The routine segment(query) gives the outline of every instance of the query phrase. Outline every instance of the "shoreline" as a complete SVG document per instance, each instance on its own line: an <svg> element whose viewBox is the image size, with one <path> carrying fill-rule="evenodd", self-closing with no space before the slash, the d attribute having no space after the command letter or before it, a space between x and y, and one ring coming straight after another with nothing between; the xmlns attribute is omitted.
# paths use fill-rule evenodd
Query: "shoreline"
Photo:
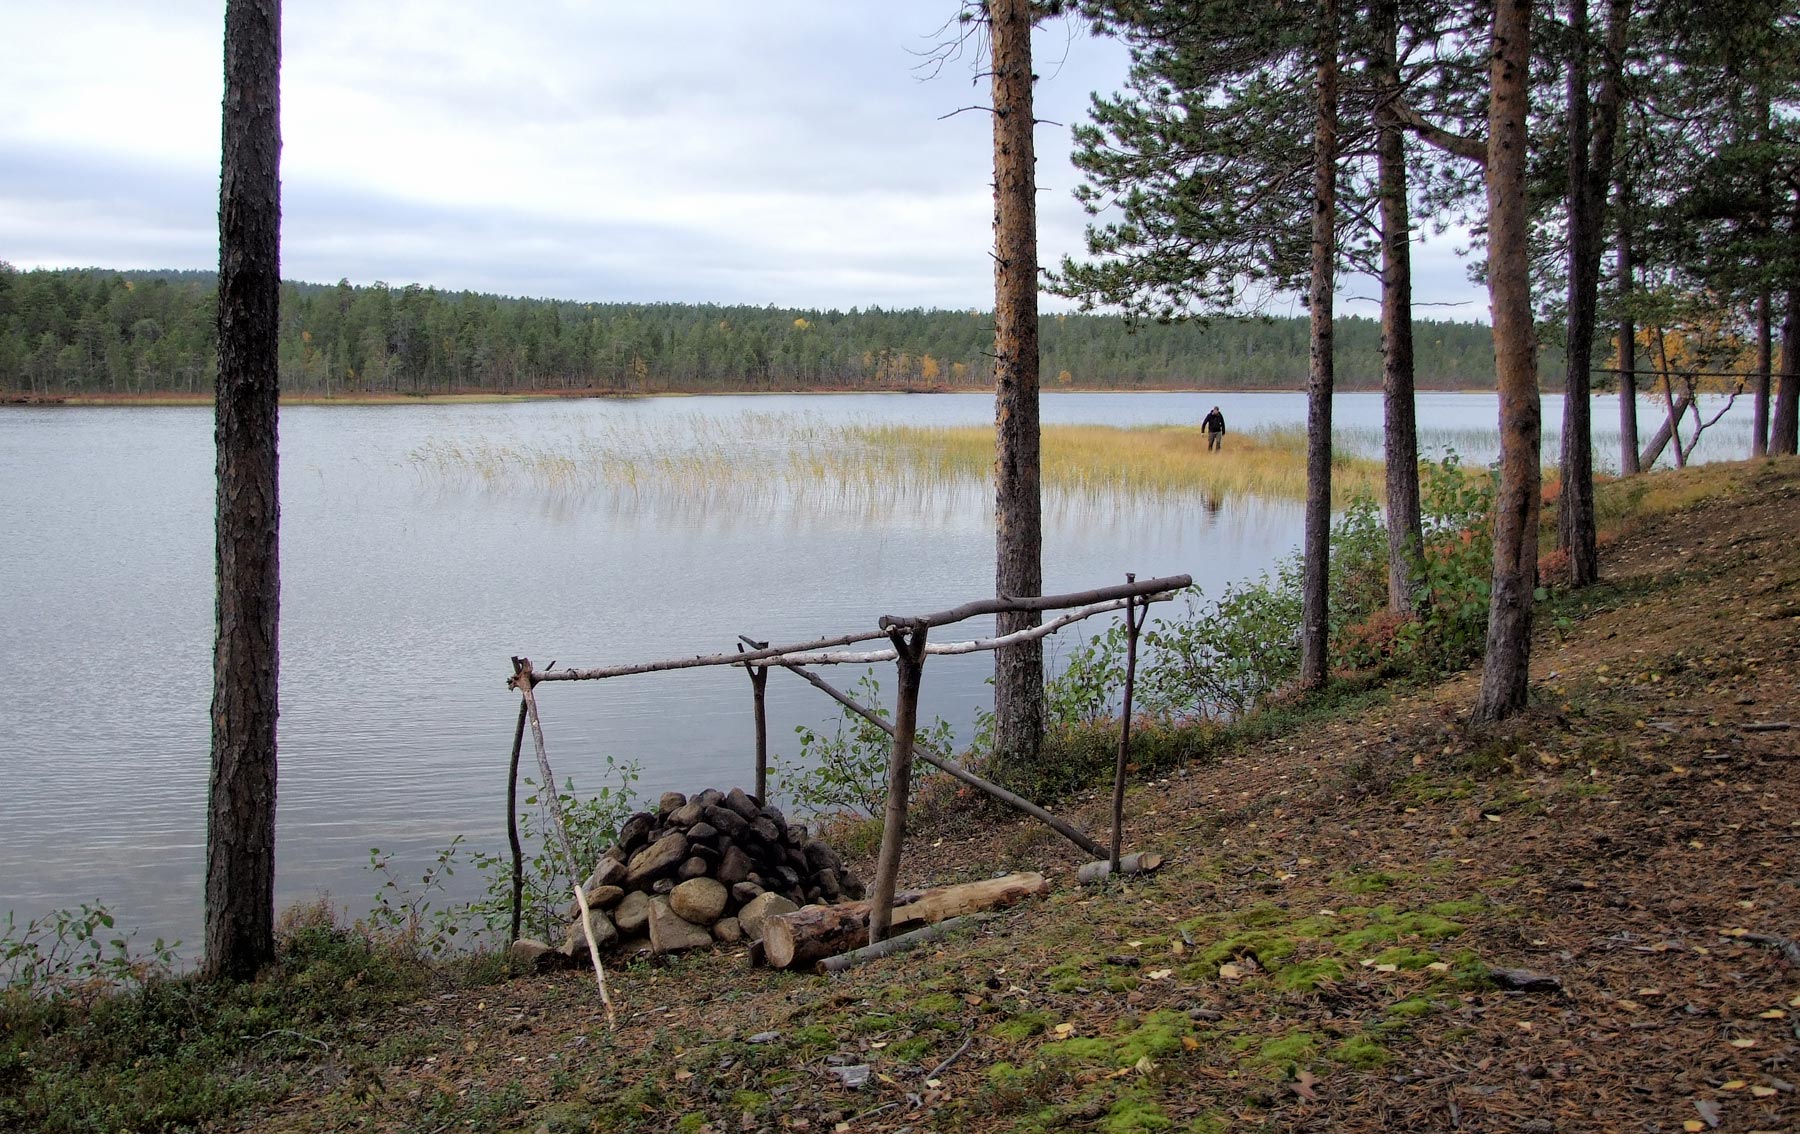
<svg viewBox="0 0 1800 1134"><path fill-rule="evenodd" d="M760 390L666 390L634 391L605 389L510 391L456 391L427 394L387 393L356 393L333 396L310 393L282 394L280 404L284 406L348 406L490 404L541 401L624 400L693 397L759 397L775 395L932 394L989 394L986 386L955 387L935 386L870 388L808 387ZM44 395L8 393L0 396L0 407L197 407L213 405L214 395L181 393ZM1304 384L1291 388L1281 387L1233 388L1198 386L1075 386L1039 390L1042 396L1065 393L1156 394L1185 393L1217 395L1284 394L1303 392ZM1451 386L1438 387L1420 386L1417 393L1493 394L1493 389ZM1343 393L1379 393L1379 386L1366 389L1352 387L1335 391ZM1546 388L1541 393L1551 396L1561 391Z"/></svg>

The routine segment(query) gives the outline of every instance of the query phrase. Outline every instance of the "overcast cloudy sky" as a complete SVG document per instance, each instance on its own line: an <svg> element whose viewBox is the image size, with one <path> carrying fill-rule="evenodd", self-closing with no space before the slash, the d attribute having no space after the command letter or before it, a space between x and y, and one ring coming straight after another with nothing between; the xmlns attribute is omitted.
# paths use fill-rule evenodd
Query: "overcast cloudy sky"
<svg viewBox="0 0 1800 1134"><path fill-rule="evenodd" d="M991 307L991 125L985 113L951 113L988 99L968 57L926 79L919 65L957 9L956 0L701 0L664 4L565 0L288 0L283 21L283 276L301 280L406 283L583 300L708 301L807 306ZM217 175L223 3L182 0L0 0L0 258L19 266L216 268ZM1071 198L1068 127L1083 117L1090 92L1117 90L1125 75L1124 49L1059 20L1037 32L1038 106L1038 130L1042 261L1079 251L1085 216ZM1469 285L1448 237L1419 249L1418 298L1462 303L1431 314L1486 320L1485 296ZM1374 295L1374 285L1352 280L1344 295Z"/></svg>

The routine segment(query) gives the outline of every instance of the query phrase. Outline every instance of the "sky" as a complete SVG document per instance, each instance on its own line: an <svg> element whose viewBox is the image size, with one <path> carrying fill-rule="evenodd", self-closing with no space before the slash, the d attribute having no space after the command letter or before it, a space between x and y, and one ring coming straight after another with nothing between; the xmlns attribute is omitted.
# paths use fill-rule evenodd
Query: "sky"
<svg viewBox="0 0 1800 1134"><path fill-rule="evenodd" d="M283 26L283 277L303 281L408 284L589 301L710 302L807 307L992 308L991 125L981 61L972 50L932 71L927 58L959 6L954 0L698 0L678 4L586 0L288 0ZM216 268L223 3L191 0L0 0L0 261L30 267ZM1040 262L1080 253L1087 217L1072 197L1069 128L1085 117L1091 93L1120 89L1128 65L1123 47L1060 19L1036 31ZM1488 304L1446 235L1415 248L1415 294L1431 317L1486 321ZM1347 280L1339 310L1374 315L1374 282ZM1269 313L1300 313L1299 301L1280 299ZM1069 309L1069 301L1044 296L1044 311Z"/></svg>

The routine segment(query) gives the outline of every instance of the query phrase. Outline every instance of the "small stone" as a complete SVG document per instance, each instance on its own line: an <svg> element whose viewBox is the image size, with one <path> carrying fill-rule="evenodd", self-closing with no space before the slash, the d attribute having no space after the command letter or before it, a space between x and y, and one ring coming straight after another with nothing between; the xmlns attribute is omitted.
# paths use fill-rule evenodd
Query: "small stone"
<svg viewBox="0 0 1800 1134"><path fill-rule="evenodd" d="M585 892L590 908L609 908L619 902L626 892L620 886L611 884L593 886Z"/></svg>
<svg viewBox="0 0 1800 1134"><path fill-rule="evenodd" d="M707 929L689 922L676 914L667 899L653 899L650 906L649 925L652 952L660 954L710 947L713 943L712 935Z"/></svg>
<svg viewBox="0 0 1800 1134"><path fill-rule="evenodd" d="M662 794L659 799L658 814L665 817L683 806L688 802L686 796L679 792L670 791Z"/></svg>
<svg viewBox="0 0 1800 1134"><path fill-rule="evenodd" d="M656 880L652 885L650 892L655 895L665 896L672 892L678 882L672 878L664 878Z"/></svg>
<svg viewBox="0 0 1800 1134"><path fill-rule="evenodd" d="M785 839L788 827L783 812L771 805L766 805L759 808L759 815L771 819L782 833Z"/></svg>
<svg viewBox="0 0 1800 1134"><path fill-rule="evenodd" d="M744 936L741 924L736 917L725 917L712 924L712 932L715 938L722 943L733 944L740 942Z"/></svg>
<svg viewBox="0 0 1800 1134"><path fill-rule="evenodd" d="M837 871L832 869L824 869L814 875L815 881L822 896L827 902L838 902L843 895L843 889Z"/></svg>
<svg viewBox="0 0 1800 1134"><path fill-rule="evenodd" d="M871 1077L871 1068L867 1065L860 1064L835 1067L830 1070L838 1077L842 1086L851 1089L861 1089L867 1086Z"/></svg>
<svg viewBox="0 0 1800 1134"><path fill-rule="evenodd" d="M643 930L647 923L651 898L642 892L632 892L625 895L613 914L616 926L624 934L635 934Z"/></svg>
<svg viewBox="0 0 1800 1134"><path fill-rule="evenodd" d="M750 828L770 846L779 846L781 839L780 831L772 820L765 816L757 815L750 823Z"/></svg>
<svg viewBox="0 0 1800 1134"><path fill-rule="evenodd" d="M767 918L797 910L799 906L780 894L763 893L751 900L739 911L738 918L744 933L752 939L760 939L763 935L763 927Z"/></svg>
<svg viewBox="0 0 1800 1134"><path fill-rule="evenodd" d="M724 792L714 788L704 789L695 799L700 802L703 807L710 807L719 803L724 797Z"/></svg>
<svg viewBox="0 0 1800 1134"><path fill-rule="evenodd" d="M747 822L752 822L759 817L759 806L740 788L733 788L726 796L722 802L723 806L733 811Z"/></svg>
<svg viewBox="0 0 1800 1134"><path fill-rule="evenodd" d="M826 870L839 871L843 865L841 858L830 845L821 840L814 839L804 843L804 855L807 863L813 872L821 872Z"/></svg>
<svg viewBox="0 0 1800 1134"><path fill-rule="evenodd" d="M669 814L666 821L669 825L683 828L687 828L700 821L704 811L704 807L696 802L689 802Z"/></svg>
<svg viewBox="0 0 1800 1134"><path fill-rule="evenodd" d="M841 873L841 881L843 894L852 900L863 900L866 896L866 888L863 882L851 871L847 869Z"/></svg>
<svg viewBox="0 0 1800 1134"><path fill-rule="evenodd" d="M688 827L688 836L691 842L698 841L710 841L716 839L719 833L717 827L701 819Z"/></svg>
<svg viewBox="0 0 1800 1134"><path fill-rule="evenodd" d="M678 877L684 880L691 880L703 877L708 873L708 865L705 859L697 855L686 859L678 870Z"/></svg>
<svg viewBox="0 0 1800 1134"><path fill-rule="evenodd" d="M811 868L808 862L807 857L801 849L789 846L782 849L783 860L786 864L803 873L810 872Z"/></svg>
<svg viewBox="0 0 1800 1134"><path fill-rule="evenodd" d="M619 935L614 923L604 911L590 910L588 914L588 924L592 931L595 945L604 951ZM587 934L583 931L581 919L576 917L568 927L560 951L566 957L585 956L588 949Z"/></svg>
<svg viewBox="0 0 1800 1134"><path fill-rule="evenodd" d="M752 863L748 856L736 846L732 846L722 855L717 875L719 881L729 887L733 887L747 879L751 871Z"/></svg>
<svg viewBox="0 0 1800 1134"><path fill-rule="evenodd" d="M764 893L764 888L754 882L742 881L731 885L731 898L740 905L747 904Z"/></svg>
<svg viewBox="0 0 1800 1134"><path fill-rule="evenodd" d="M564 959L546 943L531 939L520 939L513 942L508 951L508 957L514 969L525 972L540 972L558 966Z"/></svg>
<svg viewBox="0 0 1800 1134"><path fill-rule="evenodd" d="M718 919L724 911L728 895L725 886L710 878L695 877L676 886L670 896L670 905L675 913L692 924L707 925Z"/></svg>
<svg viewBox="0 0 1800 1134"><path fill-rule="evenodd" d="M780 1033L776 1031L766 1031L754 1034L746 1038L745 1042L752 1045L760 1045L774 1042L780 1038Z"/></svg>

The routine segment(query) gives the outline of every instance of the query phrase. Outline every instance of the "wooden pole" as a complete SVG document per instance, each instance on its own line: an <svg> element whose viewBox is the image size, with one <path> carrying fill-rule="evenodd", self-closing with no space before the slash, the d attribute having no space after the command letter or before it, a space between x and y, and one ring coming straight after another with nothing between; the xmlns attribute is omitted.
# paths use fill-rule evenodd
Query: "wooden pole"
<svg viewBox="0 0 1800 1134"><path fill-rule="evenodd" d="M892 749L889 758L887 802L869 922L869 942L884 940L889 930L900 859L906 831L912 761L927 627L922 626L909 630L894 630L890 634L897 651L898 687Z"/></svg>
<svg viewBox="0 0 1800 1134"><path fill-rule="evenodd" d="M755 795L759 803L767 804L767 726L765 692L768 671L766 667L747 665L746 670L752 683L755 738ZM769 645L768 641L758 642L740 636L741 640L756 649L766 649Z"/></svg>
<svg viewBox="0 0 1800 1134"><path fill-rule="evenodd" d="M518 773L523 737L527 721L527 708L523 698L520 704L510 758L507 797L507 827L512 857L511 912L511 941L519 941L522 924L523 857L517 817L517 793Z"/></svg>
<svg viewBox="0 0 1800 1134"><path fill-rule="evenodd" d="M1003 804L1042 822L1089 854L1097 856L1105 854L1104 847L1070 824L1037 805L981 777L914 740L914 752L917 758L988 795ZM794 665L782 664L782 668L804 679L851 711L893 736L895 726L812 672Z"/></svg>
<svg viewBox="0 0 1800 1134"><path fill-rule="evenodd" d="M878 624L885 630L946 625L979 615L1023 611L1040 611L1065 608L1168 591L1178 591L1192 584L1191 576L1185 574L1148 580L1143 582L1050 596L1013 598L1009 597L978 600L941 612L917 617L883 616ZM774 654L796 652L782 649Z"/></svg>
<svg viewBox="0 0 1800 1134"><path fill-rule="evenodd" d="M553 824L556 849L560 850L565 870L570 877L599 991L608 1015L609 1026L616 1028L616 1013L606 985L605 974L589 918L590 910L585 892L585 875L577 865L553 771L549 763L533 689L533 672L529 659L514 657L515 675L511 682L521 694L527 712L542 781L542 793L546 796Z"/></svg>
<svg viewBox="0 0 1800 1134"><path fill-rule="evenodd" d="M1148 614L1148 605L1144 604L1140 616L1136 600L1126 609L1127 645L1127 666L1124 684L1119 746L1115 768L1111 841L1109 863L1112 873L1120 872L1125 786L1128 763L1128 752L1133 705L1137 644L1143 623ZM1134 579L1133 575L1127 574L1128 583Z"/></svg>

